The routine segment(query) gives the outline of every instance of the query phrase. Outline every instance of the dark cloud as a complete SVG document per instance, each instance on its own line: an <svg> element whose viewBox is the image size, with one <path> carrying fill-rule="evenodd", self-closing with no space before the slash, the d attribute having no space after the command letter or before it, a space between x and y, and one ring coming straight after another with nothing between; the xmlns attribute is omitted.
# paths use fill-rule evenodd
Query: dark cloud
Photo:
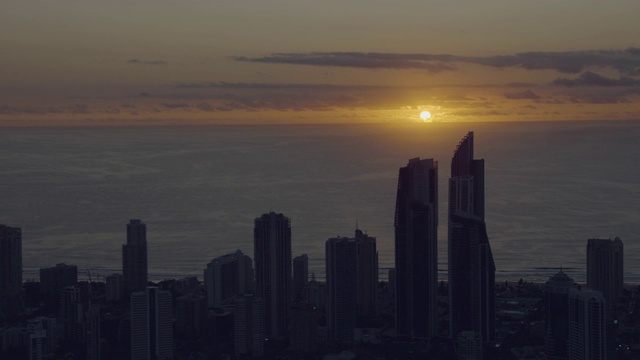
<svg viewBox="0 0 640 360"><path fill-rule="evenodd" d="M606 87L623 87L640 86L640 81L629 77L623 76L617 79L613 78L609 78L593 72L584 72L577 79L560 78L556 79L551 83L554 85L573 87L591 86Z"/></svg>
<svg viewBox="0 0 640 360"><path fill-rule="evenodd" d="M521 92L508 92L504 94L504 97L508 99L538 99L541 97L540 96L536 94L536 93L529 89Z"/></svg>
<svg viewBox="0 0 640 360"><path fill-rule="evenodd" d="M344 52L279 53L258 57L237 56L232 58L236 61L275 64L285 64L373 69L420 69L435 73L439 72L456 70L453 64L473 64L498 68L522 68L532 70L554 70L564 73L579 73L590 67L614 68L624 74L631 75L637 73L640 63L640 49L633 48L622 50L601 50L558 52L528 52L509 55L501 55L481 57L452 55L448 54L406 54L384 53Z"/></svg>
<svg viewBox="0 0 640 360"><path fill-rule="evenodd" d="M380 88L377 86L355 85L320 84L288 83L239 83L217 82L203 82L201 83L181 83L174 86L178 88L192 88L196 89L201 88L239 89L273 90L278 90L317 89L335 90L344 89L346 90L351 89L363 89L370 88L368 89Z"/></svg>
<svg viewBox="0 0 640 360"><path fill-rule="evenodd" d="M269 56L254 58L239 56L233 57L234 61L301 65L343 67L354 68L381 69L420 69L434 73L457 70L453 67L442 62L451 60L449 55L405 54L377 53L341 52L328 53L314 52L312 53L291 53L273 54Z"/></svg>
<svg viewBox="0 0 640 360"><path fill-rule="evenodd" d="M149 65L164 65L168 64L168 62L164 60L145 60L131 59L126 62L129 64Z"/></svg>
<svg viewBox="0 0 640 360"><path fill-rule="evenodd" d="M162 103L162 104L165 108L172 109L185 108L189 108L190 106L189 104L185 103Z"/></svg>

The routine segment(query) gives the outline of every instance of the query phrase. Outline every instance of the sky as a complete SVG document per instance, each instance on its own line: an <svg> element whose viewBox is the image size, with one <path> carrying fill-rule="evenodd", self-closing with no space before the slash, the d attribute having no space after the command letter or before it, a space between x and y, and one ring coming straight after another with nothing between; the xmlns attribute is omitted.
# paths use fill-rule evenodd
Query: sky
<svg viewBox="0 0 640 360"><path fill-rule="evenodd" d="M0 13L0 125L120 125L175 124L420 122L420 111L429 111L436 122L483 121L527 121L640 119L640 0L339 0L2 0Z"/></svg>

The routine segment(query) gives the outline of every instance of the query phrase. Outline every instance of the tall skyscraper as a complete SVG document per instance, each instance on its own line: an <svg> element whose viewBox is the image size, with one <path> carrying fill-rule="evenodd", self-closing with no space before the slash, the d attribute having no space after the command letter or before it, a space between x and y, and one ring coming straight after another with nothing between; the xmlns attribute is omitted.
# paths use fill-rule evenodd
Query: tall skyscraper
<svg viewBox="0 0 640 360"><path fill-rule="evenodd" d="M292 300L291 282L292 278L291 237L291 229L290 220L282 214L271 212L255 219L254 234L254 253L256 285L256 296L263 299L265 318L264 325L266 338L282 338L287 336L287 327L288 313Z"/></svg>
<svg viewBox="0 0 640 360"><path fill-rule="evenodd" d="M606 331L606 301L599 291L591 290L570 289L569 294L569 360L607 360Z"/></svg>
<svg viewBox="0 0 640 360"><path fill-rule="evenodd" d="M219 257L212 260L204 271L204 285L206 289L208 308L221 308L226 302L231 303L237 295L242 295L246 293L252 293L254 290L254 282L253 261L248 255L244 255L239 249L236 252Z"/></svg>
<svg viewBox="0 0 640 360"><path fill-rule="evenodd" d="M587 246L587 287L593 290L601 291L607 303L607 313L610 320L616 320L616 315L614 309L622 294L624 280L623 261L623 243L617 236L613 241L610 239L589 239Z"/></svg>
<svg viewBox="0 0 640 360"><path fill-rule="evenodd" d="M164 360L168 360L173 359L173 329L172 296L169 291L161 290L155 287L147 287L144 291L132 293L130 298L131 314L131 360L147 360L151 359Z"/></svg>
<svg viewBox="0 0 640 360"><path fill-rule="evenodd" d="M127 243L122 246L123 273L125 292L127 297L133 292L145 291L148 279L147 237L146 226L140 219L132 219L127 226Z"/></svg>
<svg viewBox="0 0 640 360"><path fill-rule="evenodd" d="M20 314L22 310L21 292L22 286L22 235L21 228L0 225L0 318Z"/></svg>
<svg viewBox="0 0 640 360"><path fill-rule="evenodd" d="M351 342L353 339L353 330L356 324L356 304L357 300L356 283L356 274L357 270L356 261L357 248L354 240L342 237L328 239L325 245L326 253L325 260L326 264L327 303L326 307L327 327L327 334L329 342Z"/></svg>
<svg viewBox="0 0 640 360"><path fill-rule="evenodd" d="M547 357L552 360L559 359L566 359L568 355L569 321L569 290L578 288L573 279L568 276L562 271L551 277L546 284L544 297L546 312L545 316L546 338L545 340L546 344Z"/></svg>
<svg viewBox="0 0 640 360"><path fill-rule="evenodd" d="M460 334L464 333L465 339L476 339L477 343L469 347L480 353L473 356L481 356L482 345L495 340L495 266L487 234L484 218L484 160L474 159L474 141L473 132L469 132L459 144L454 154L451 165L451 175L449 182L448 239L448 262L450 321L450 335L455 341Z"/></svg>
<svg viewBox="0 0 640 360"><path fill-rule="evenodd" d="M293 258L293 301L306 301L308 297L307 298L308 280L308 254L304 254Z"/></svg>
<svg viewBox="0 0 640 360"><path fill-rule="evenodd" d="M398 182L394 224L395 230L396 301L396 323L398 336L416 339L428 339L435 335L437 330L437 264L437 239L438 209L437 162L432 159L421 160L415 157L404 167L400 168Z"/></svg>
<svg viewBox="0 0 640 360"><path fill-rule="evenodd" d="M378 256L376 244L376 238L369 236L356 228L354 239L356 243L356 307L357 315L361 317L375 317L377 314L377 300L378 278Z"/></svg>

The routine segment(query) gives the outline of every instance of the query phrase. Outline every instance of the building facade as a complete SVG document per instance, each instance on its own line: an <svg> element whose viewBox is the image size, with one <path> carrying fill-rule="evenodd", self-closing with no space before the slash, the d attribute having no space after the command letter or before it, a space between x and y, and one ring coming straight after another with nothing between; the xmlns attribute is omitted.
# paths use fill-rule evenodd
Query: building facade
<svg viewBox="0 0 640 360"><path fill-rule="evenodd" d="M258 299L252 294L245 294L236 297L234 304L234 345L236 356L240 358L247 357L260 357L264 355L265 328L264 325L264 304L262 299Z"/></svg>
<svg viewBox="0 0 640 360"><path fill-rule="evenodd" d="M292 299L292 266L291 243L291 229L290 220L282 214L271 212L254 220L254 250L256 295L263 300L265 318L264 325L266 338L283 338L287 336L288 324L288 314Z"/></svg>
<svg viewBox="0 0 640 360"><path fill-rule="evenodd" d="M169 291L161 290L155 287L147 287L144 291L132 293L130 297L131 315L131 360L146 360L150 359L163 360L168 360L173 359L173 325L172 296Z"/></svg>
<svg viewBox="0 0 640 360"><path fill-rule="evenodd" d="M308 282L309 278L308 269L308 254L304 254L293 258L293 301L306 301L308 298Z"/></svg>
<svg viewBox="0 0 640 360"><path fill-rule="evenodd" d="M21 297L22 281L22 233L21 228L0 225L0 318L22 313L22 301Z"/></svg>
<svg viewBox="0 0 640 360"><path fill-rule="evenodd" d="M603 295L607 303L607 313L610 320L616 320L615 307L618 303L622 294L624 282L624 274L623 243L617 236L614 240L608 239L588 239L587 250L587 287L590 289L600 291Z"/></svg>
<svg viewBox="0 0 640 360"><path fill-rule="evenodd" d="M327 323L327 337L330 342L336 342L349 343L353 341L353 331L356 325L357 314L356 312L357 294L356 271L357 273L356 258L357 251L356 242L352 239L340 237L328 239L325 245L325 249L327 298L326 313Z"/></svg>
<svg viewBox="0 0 640 360"><path fill-rule="evenodd" d="M448 262L450 321L450 335L454 339L464 332L465 339L475 339L478 343L468 347L479 351L478 358L482 356L483 345L495 340L495 266L485 224L484 203L484 160L474 159L474 141L473 132L469 132L460 142L452 159L449 184L448 237Z"/></svg>
<svg viewBox="0 0 640 360"><path fill-rule="evenodd" d="M132 219L127 226L127 243L122 246L123 278L126 297L133 292L145 291L147 286L148 276L147 238L147 232L146 225L140 219Z"/></svg>
<svg viewBox="0 0 640 360"><path fill-rule="evenodd" d="M244 255L239 249L236 252L219 257L212 260L204 271L204 284L207 295L207 303L209 308L221 308L226 303L232 302L237 295L242 295L246 293L252 293L254 290L254 280L253 261L248 255Z"/></svg>
<svg viewBox="0 0 640 360"><path fill-rule="evenodd" d="M599 291L591 290L570 289L569 294L569 360L607 360L606 331L606 301Z"/></svg>
<svg viewBox="0 0 640 360"><path fill-rule="evenodd" d="M437 162L432 159L423 159L416 158L409 160L407 166L400 168L399 172L394 222L395 236L395 258L396 324L398 336L413 339L428 339L435 335L437 330L437 265L438 185L437 186L438 170Z"/></svg>
<svg viewBox="0 0 640 360"><path fill-rule="evenodd" d="M545 291L544 298L546 311L545 318L546 337L545 343L548 360L562 360L568 358L569 318L569 290L577 288L577 284L568 276L562 271L549 278L545 286Z"/></svg>

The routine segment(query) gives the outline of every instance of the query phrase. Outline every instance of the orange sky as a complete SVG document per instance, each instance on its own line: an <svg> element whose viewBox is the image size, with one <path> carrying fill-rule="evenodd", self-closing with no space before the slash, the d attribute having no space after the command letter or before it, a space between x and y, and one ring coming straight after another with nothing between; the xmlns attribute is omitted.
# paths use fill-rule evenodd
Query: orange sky
<svg viewBox="0 0 640 360"><path fill-rule="evenodd" d="M433 121L490 121L604 119L640 119L640 44L638 39L640 4L637 0L524 0L392 1L380 0L328 1L260 0L221 1L205 0L55 0L3 0L0 15L0 125L45 125L185 123L339 122L397 122L418 121L421 108L433 112Z"/></svg>

